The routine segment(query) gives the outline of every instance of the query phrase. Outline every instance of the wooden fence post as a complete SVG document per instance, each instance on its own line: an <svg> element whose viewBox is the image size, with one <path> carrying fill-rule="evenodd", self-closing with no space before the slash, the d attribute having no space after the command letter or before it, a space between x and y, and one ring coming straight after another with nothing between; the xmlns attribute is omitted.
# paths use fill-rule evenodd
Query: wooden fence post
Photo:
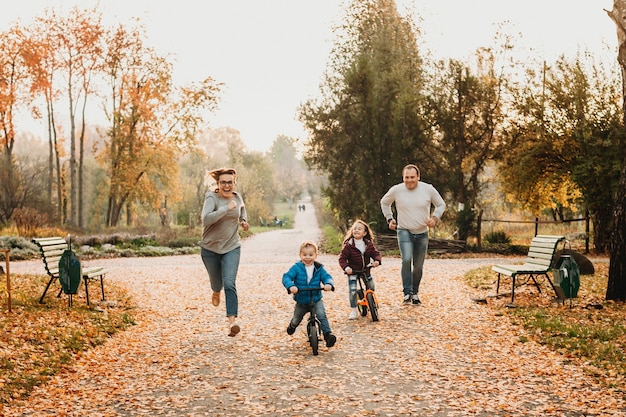
<svg viewBox="0 0 626 417"><path fill-rule="evenodd" d="M5 256L6 266L6 272L5 270L7 285L7 296L8 312L11 313L12 309L11 294L10 273L10 264L9 255L10 249L0 249L0 251L4 252Z"/></svg>

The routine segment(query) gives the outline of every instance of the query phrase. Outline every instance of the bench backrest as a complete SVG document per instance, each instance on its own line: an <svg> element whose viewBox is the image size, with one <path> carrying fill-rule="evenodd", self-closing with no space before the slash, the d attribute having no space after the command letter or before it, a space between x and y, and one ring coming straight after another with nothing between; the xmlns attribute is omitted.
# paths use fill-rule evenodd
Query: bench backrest
<svg viewBox="0 0 626 417"><path fill-rule="evenodd" d="M52 276L58 274L58 267L59 261L64 251L69 247L67 242L62 237L51 237L49 238L33 238L32 242L36 244L39 248L43 263L47 273Z"/></svg>
<svg viewBox="0 0 626 417"><path fill-rule="evenodd" d="M542 235L537 235L532 240L529 248L528 257L525 262L531 264L546 268L546 269L551 266L553 257L556 251L557 246L559 242L565 239L565 236Z"/></svg>

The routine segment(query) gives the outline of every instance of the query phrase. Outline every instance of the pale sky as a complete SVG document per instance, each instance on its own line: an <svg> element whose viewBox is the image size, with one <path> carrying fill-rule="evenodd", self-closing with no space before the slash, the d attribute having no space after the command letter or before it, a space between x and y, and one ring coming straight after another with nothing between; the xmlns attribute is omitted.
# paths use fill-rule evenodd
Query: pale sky
<svg viewBox="0 0 626 417"><path fill-rule="evenodd" d="M227 126L238 130L250 150L267 151L276 137L280 134L305 139L305 133L296 117L297 107L306 100L318 96L321 78L328 61L333 37L332 29L343 15L343 0L180 0L163 2L149 0L20 0L4 5L0 18L0 31L19 19L26 25L34 15L41 15L47 6L63 12L76 4L86 8L98 4L108 26L120 22L129 24L132 17L138 18L147 28L147 44L153 46L162 54L171 54L175 59L175 81L181 85L211 77L225 84L218 111L209 117L212 128ZM424 32L426 46L441 58L467 58L477 47L490 45L498 24L506 21L522 34L524 45L549 60L562 53L573 56L580 48L598 52L606 45L615 50L616 28L603 9L612 9L613 0L395 0L402 15L408 8L415 17L423 19L418 25Z"/></svg>

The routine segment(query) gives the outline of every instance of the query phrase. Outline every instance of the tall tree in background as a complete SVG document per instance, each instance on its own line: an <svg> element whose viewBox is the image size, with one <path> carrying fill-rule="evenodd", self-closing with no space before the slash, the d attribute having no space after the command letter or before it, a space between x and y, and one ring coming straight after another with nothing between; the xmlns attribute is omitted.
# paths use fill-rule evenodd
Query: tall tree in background
<svg viewBox="0 0 626 417"><path fill-rule="evenodd" d="M274 183L280 197L291 203L305 190L307 175L306 168L301 160L297 159L297 153L295 145L296 140L280 134L274 141L269 151L269 154L274 166Z"/></svg>
<svg viewBox="0 0 626 417"><path fill-rule="evenodd" d="M478 70L474 73L468 65L456 60L441 61L436 64L432 80L428 84L429 89L427 106L431 119L431 131L436 139L425 151L433 158L433 166L437 169L431 175L441 178L448 177L447 181L441 181L440 192L449 190L451 197L470 213L477 202L481 185L479 179L486 165L498 152L497 129L501 129L501 124L503 119L501 94L502 94L503 76L497 72L493 52L487 49L482 49L477 52ZM469 229L459 224L459 240L466 240Z"/></svg>
<svg viewBox="0 0 626 417"><path fill-rule="evenodd" d="M92 78L102 65L103 53L102 42L104 31L101 21L103 16L95 9L82 9L74 7L67 16L60 16L50 10L45 18L47 34L55 55L54 60L58 65L59 71L63 78L65 85L63 89L67 102L69 113L70 165L70 224L82 226L83 220L82 213L83 193L85 125L85 113L89 97L93 93L91 83ZM78 134L78 145L76 128L77 120L77 114L80 114L80 130Z"/></svg>
<svg viewBox="0 0 626 417"><path fill-rule="evenodd" d="M177 198L176 189L178 170L176 162L181 151L187 150L194 142L196 133L203 123L207 113L215 109L219 85L209 78L198 84L176 90L171 83L171 63L159 56L152 49L144 47L139 29L130 31L120 25L111 35L107 43L106 69L111 90L108 99L110 125L107 145L100 155L100 160L108 167L110 182L106 219L107 226L117 226L122 210L126 209L127 225L132 221L133 204L139 203L158 208L165 194L171 198Z"/></svg>
<svg viewBox="0 0 626 417"><path fill-rule="evenodd" d="M304 158L309 166L328 175L328 186L324 188L330 207L340 224L347 227L351 219L362 218L369 222L381 219L379 200L389 186L400 181L402 167L407 163L419 163L427 173L432 161L422 151L425 140L420 115L420 99L422 84L422 68L412 21L400 16L393 0L355 0L347 8L345 22L335 31L338 35L322 87L322 99L308 101L300 108L300 119L310 134ZM384 230L384 222L379 222L375 229Z"/></svg>
<svg viewBox="0 0 626 417"><path fill-rule="evenodd" d="M28 104L32 99L29 91L31 80L26 59L26 37L21 28L16 25L5 32L0 33L0 143L1 147L0 162L0 222L6 222L10 220L16 208L21 207L23 190L20 177L16 168L13 152L16 138L15 131L15 124L16 112L19 107Z"/></svg>
<svg viewBox="0 0 626 417"><path fill-rule="evenodd" d="M623 162L619 185L617 190L613 215L613 232L611 237L610 264L606 300L626 300L626 157ZM618 54L617 58L621 69L622 79L622 104L623 126L626 126L626 0L615 0L612 11L606 11L617 26Z"/></svg>
<svg viewBox="0 0 626 417"><path fill-rule="evenodd" d="M537 213L542 208L575 207L581 203L590 214L594 225L594 243L597 250L603 252L608 249L611 226L611 209L626 148L626 138L624 134L620 108L614 99L619 93L616 88L619 84L616 75L588 56L579 56L572 60L561 56L556 62L540 71L534 70L529 72L529 79L516 91L512 109L516 111L505 138L506 152L501 153L500 170L506 191L513 195L517 201L522 201L525 208Z"/></svg>

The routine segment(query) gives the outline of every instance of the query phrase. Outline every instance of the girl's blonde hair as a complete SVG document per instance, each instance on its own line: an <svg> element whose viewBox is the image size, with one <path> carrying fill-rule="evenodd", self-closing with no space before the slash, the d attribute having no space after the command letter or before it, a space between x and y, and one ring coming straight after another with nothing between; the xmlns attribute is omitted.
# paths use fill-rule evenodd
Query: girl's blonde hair
<svg viewBox="0 0 626 417"><path fill-rule="evenodd" d="M364 221L359 219L354 222L347 232L344 238L344 242L348 240L353 237L352 231L353 227L357 224L359 224L363 225L365 230L365 234L364 236L365 238L369 238L373 243L375 239L375 237L374 232L373 232L368 224Z"/></svg>

